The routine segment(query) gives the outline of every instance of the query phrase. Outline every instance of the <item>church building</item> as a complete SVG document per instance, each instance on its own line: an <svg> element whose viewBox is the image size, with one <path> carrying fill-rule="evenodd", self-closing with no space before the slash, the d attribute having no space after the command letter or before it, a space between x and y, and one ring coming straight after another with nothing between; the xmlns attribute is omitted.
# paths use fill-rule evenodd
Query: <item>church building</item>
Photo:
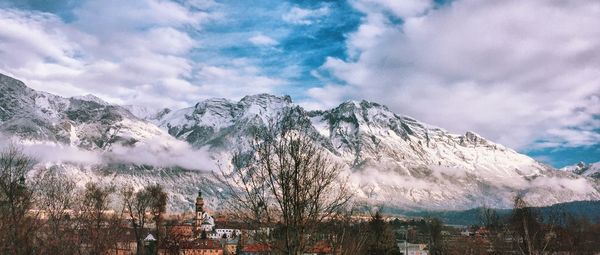
<svg viewBox="0 0 600 255"><path fill-rule="evenodd" d="M202 197L202 193L200 190L196 199L196 207L194 221L194 232L197 236L204 232L205 233L209 233L213 231L215 224L213 217L208 214L208 213L203 210L204 202Z"/></svg>

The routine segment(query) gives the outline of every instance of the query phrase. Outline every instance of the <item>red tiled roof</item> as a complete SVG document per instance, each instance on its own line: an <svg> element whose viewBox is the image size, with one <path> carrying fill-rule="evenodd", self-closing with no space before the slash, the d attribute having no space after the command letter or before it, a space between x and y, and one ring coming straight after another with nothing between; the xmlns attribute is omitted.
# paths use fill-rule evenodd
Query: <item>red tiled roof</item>
<svg viewBox="0 0 600 255"><path fill-rule="evenodd" d="M257 243L255 244L250 244L244 245L243 249L242 247L242 252L266 252L271 251L271 248L269 244L261 243Z"/></svg>
<svg viewBox="0 0 600 255"><path fill-rule="evenodd" d="M316 244L308 249L307 252L312 253L323 254L327 254L331 253L333 249L332 248L329 244L323 241L321 241Z"/></svg>
<svg viewBox="0 0 600 255"><path fill-rule="evenodd" d="M168 225L167 230L170 234L184 236L193 236L193 227L190 225L172 225L174 226L169 226Z"/></svg>
<svg viewBox="0 0 600 255"><path fill-rule="evenodd" d="M215 240L205 239L201 239L203 240L197 240L185 242L181 243L181 249L222 249L221 243Z"/></svg>

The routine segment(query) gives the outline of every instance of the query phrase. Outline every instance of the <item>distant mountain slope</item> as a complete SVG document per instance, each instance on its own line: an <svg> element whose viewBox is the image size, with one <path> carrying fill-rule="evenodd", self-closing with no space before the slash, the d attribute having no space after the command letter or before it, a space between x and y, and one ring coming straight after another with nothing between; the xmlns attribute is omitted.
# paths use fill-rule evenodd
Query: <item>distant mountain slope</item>
<svg viewBox="0 0 600 255"><path fill-rule="evenodd" d="M25 86L22 82L0 74L0 130L6 133L18 136L24 139L45 140L76 146L88 149L97 149L104 150L113 143L133 144L146 139L164 136L164 132L155 126L137 118L124 108L108 104L93 96L65 98L43 92L35 91Z"/></svg>
<svg viewBox="0 0 600 255"><path fill-rule="evenodd" d="M0 134L0 147L8 142L5 136L11 136L24 145L26 151L41 161L37 168L46 168L64 173L82 186L89 181L98 181L115 184L129 184L140 187L149 183L160 183L173 193L171 197L171 208L179 210L190 207L193 203L193 197L179 194L196 194L199 187L208 194L214 194L218 186L213 180L207 166L210 159L151 123L137 118L126 109L116 105L111 105L94 96L66 98L30 89L21 82L0 73ZM179 165L188 168L175 167Z"/></svg>
<svg viewBox="0 0 600 255"><path fill-rule="evenodd" d="M561 170L573 173L578 175L600 179L600 162L593 163L587 164L583 162L579 162L578 164L561 168Z"/></svg>
<svg viewBox="0 0 600 255"><path fill-rule="evenodd" d="M600 221L600 201L577 201L573 202L560 203L548 206L532 208L544 216L559 215L563 213L567 213L573 216L586 218L592 222L596 222ZM416 212L410 211L406 212L395 210L387 210L386 213L401 215L409 217L435 217L441 219L446 224L461 225L465 226L474 225L480 225L481 208L473 208L473 209L458 211L422 211ZM504 220L512 213L512 209L496 209L496 213Z"/></svg>
<svg viewBox="0 0 600 255"><path fill-rule="evenodd" d="M140 119L145 120L152 122L156 121L163 117L165 115L172 111L168 108L164 108L160 109L150 107L134 105L123 105L122 107L126 109L135 116Z"/></svg>
<svg viewBox="0 0 600 255"><path fill-rule="evenodd" d="M472 132L461 135L452 134L442 129L423 124L409 117L397 115L384 106L370 102L346 102L333 109L325 111L306 111L291 102L290 98L262 94L242 98L238 103L225 99L212 99L199 102L193 107L173 111L159 120L158 124L172 135L197 147L208 147L215 154L221 154L236 149L249 150L250 130L256 127L264 127L267 121L285 113L293 111L310 119L312 125L309 130L318 142L334 156L347 164L352 171L349 178L357 188L358 197L374 204L406 208L466 208L480 205L484 203L507 207L516 191L526 193L536 204L543 205L578 199L598 199L597 183L562 172L557 171L530 158L498 144L491 142Z"/></svg>
<svg viewBox="0 0 600 255"><path fill-rule="evenodd" d="M163 183L172 194L172 208L191 207L194 192L200 187L211 198L221 190L210 174L215 161L227 162L232 151L237 150L248 151L253 129L266 127L270 121L286 114L296 114L311 121L307 131L315 142L331 153L332 157L347 165L347 174L356 192L356 202L410 210L433 209L462 209L476 207L484 204L501 208L510 206L512 198L517 192L523 193L531 205L546 205L577 200L599 200L600 196L598 181L563 171L558 171L501 145L492 142L472 132L457 135L392 112L385 106L367 101L350 101L326 111L307 111L292 102L291 98L263 94L247 96L236 102L225 99L209 99L185 109L154 111L143 107L110 105L92 96L76 98L64 98L30 89L18 80L0 75L0 131L31 143L55 143L61 146L101 154L102 161L87 164L65 159L54 162L54 166L82 182L95 179L120 183L135 183L139 185L149 182Z"/></svg>

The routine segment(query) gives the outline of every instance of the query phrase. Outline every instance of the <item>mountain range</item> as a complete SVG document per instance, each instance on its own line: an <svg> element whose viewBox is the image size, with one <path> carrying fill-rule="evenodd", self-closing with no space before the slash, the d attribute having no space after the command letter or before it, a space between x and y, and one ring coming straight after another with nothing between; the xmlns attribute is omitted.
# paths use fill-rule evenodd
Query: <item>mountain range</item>
<svg viewBox="0 0 600 255"><path fill-rule="evenodd" d="M522 193L530 204L540 206L579 200L600 200L600 181L580 170L560 171L502 145L488 140L473 132L455 134L390 111L386 106L366 101L347 101L332 109L320 111L308 111L293 102L289 96L276 96L265 94L247 96L238 101L217 98L200 101L191 107L180 109L155 109L131 105L122 106L110 104L92 95L67 98L31 89L19 80L0 74L0 125L1 141L13 141L22 145L25 152L37 158L36 170L46 169L64 174L82 186L90 180L120 185L127 184L139 187L149 183L160 183L168 190L171 210L186 210L192 207L194 196L199 189L205 194L208 207L214 210L219 209L218 194L223 190L212 174L219 167L227 167L232 151L249 151L253 128L265 127L270 120L292 111L311 121L310 137L334 158L346 166L345 174L356 192L355 201L369 205L410 210L468 209L484 205L501 208L510 207L514 196Z"/></svg>

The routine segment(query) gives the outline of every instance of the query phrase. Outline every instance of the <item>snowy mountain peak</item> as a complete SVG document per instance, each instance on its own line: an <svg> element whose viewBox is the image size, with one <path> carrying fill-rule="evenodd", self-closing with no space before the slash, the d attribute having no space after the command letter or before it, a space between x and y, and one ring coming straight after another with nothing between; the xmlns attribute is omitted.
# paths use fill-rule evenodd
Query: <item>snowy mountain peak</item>
<svg viewBox="0 0 600 255"><path fill-rule="evenodd" d="M133 105L123 105L122 107L126 109L132 114L138 118L152 122L155 122L162 118L162 117L172 111L168 108L158 108L145 106Z"/></svg>
<svg viewBox="0 0 600 255"><path fill-rule="evenodd" d="M262 117L271 117L279 113L284 108L292 106L292 101L290 96L285 96L281 97L268 94L256 94L258 95L245 96L239 101L238 105L244 109L246 117L251 117L255 115Z"/></svg>
<svg viewBox="0 0 600 255"><path fill-rule="evenodd" d="M100 98L96 96L91 94L87 94L87 95L82 96L78 96L70 97L73 99L85 101L88 101L97 103L101 105L109 105L111 104L107 102Z"/></svg>
<svg viewBox="0 0 600 255"><path fill-rule="evenodd" d="M199 109L211 107L229 107L229 106L234 104L233 102L228 99L224 98L211 98L198 102L194 107L197 109Z"/></svg>
<svg viewBox="0 0 600 255"><path fill-rule="evenodd" d="M93 97L82 99L62 97L29 89L20 81L0 74L0 132L33 143L50 143L62 148L69 148L68 155L81 152L111 155L119 160L117 165L95 161L91 163L75 163L71 161L45 162L77 180L98 180L139 185L146 183L162 183L172 196L171 208L185 208L193 204L193 198L199 184L207 196L207 201L219 192L219 185L209 173L190 169L211 169L210 163L216 160L227 162L229 153L238 150L250 152L254 131L287 114L293 114L310 120L308 130L311 138L337 161L344 165L357 199L362 199L372 205L384 203L386 207L409 209L463 209L486 205L498 207L510 206L515 192L525 193L531 205L543 205L576 200L600 200L600 184L587 177L600 172L600 164L580 164L575 167L583 176L553 169L517 152L487 140L473 132L457 135L390 111L386 106L366 101L350 101L326 111L306 111L293 103L289 95L281 97L265 94L247 96L236 102L226 99L207 99L187 108L175 110L101 104Z"/></svg>
<svg viewBox="0 0 600 255"><path fill-rule="evenodd" d="M258 104L262 105L273 104L289 104L293 103L291 97L287 95L283 96L277 96L265 93L261 93L263 94L250 95L243 97L240 101L240 103L247 104Z"/></svg>
<svg viewBox="0 0 600 255"><path fill-rule="evenodd" d="M22 90L26 90L33 91L33 90L29 88L21 81L0 73L0 89L5 90L5 89Z"/></svg>
<svg viewBox="0 0 600 255"><path fill-rule="evenodd" d="M573 173L578 175L600 179L600 162L592 163L588 164L582 161L574 165L564 167L559 170L561 170Z"/></svg>
<svg viewBox="0 0 600 255"><path fill-rule="evenodd" d="M376 109L380 111L386 112L390 112L390 111L387 106L383 105L377 103L364 100L357 101L355 100L349 100L351 101L346 101L342 103L337 107L331 110L335 110L339 112L354 112L358 111L358 112L371 109Z"/></svg>
<svg viewBox="0 0 600 255"><path fill-rule="evenodd" d="M487 140L478 134L475 133L470 131L467 131L463 137L462 142L465 143L469 143L475 145L486 145L490 144Z"/></svg>

